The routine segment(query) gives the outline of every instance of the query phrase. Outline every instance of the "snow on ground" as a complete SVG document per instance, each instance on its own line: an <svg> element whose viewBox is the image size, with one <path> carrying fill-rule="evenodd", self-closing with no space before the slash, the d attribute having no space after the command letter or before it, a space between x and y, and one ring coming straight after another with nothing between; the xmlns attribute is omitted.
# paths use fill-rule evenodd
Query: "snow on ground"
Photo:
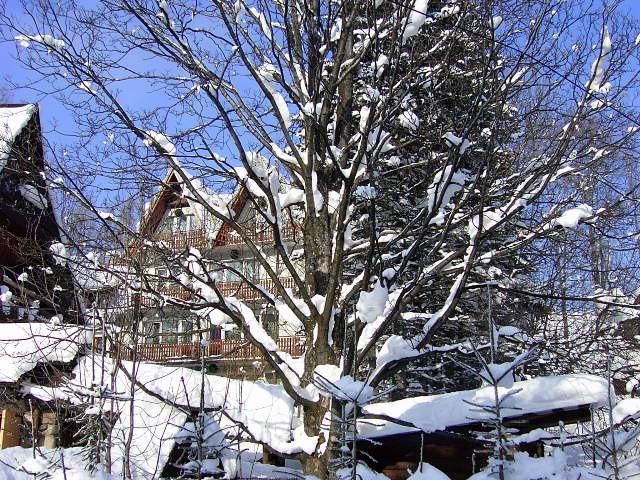
<svg viewBox="0 0 640 480"><path fill-rule="evenodd" d="M21 106L0 108L0 173L6 164L9 155L11 151L11 146L36 111L36 106L32 104Z"/></svg>
<svg viewBox="0 0 640 480"><path fill-rule="evenodd" d="M504 418L584 405L602 406L607 404L610 391L607 379L592 375L571 374L558 376L541 377L515 383L509 388L499 387L500 397L504 398L502 414ZM409 398L396 401L372 404L363 408L364 414L380 415L410 423L424 432L443 430L449 427L473 423L490 418L489 414L478 409L477 405L493 405L494 387L485 387L479 389L455 392L438 395ZM360 424L358 428L360 435L369 438L413 431L412 427L398 425L390 421L375 419L368 419Z"/></svg>
<svg viewBox="0 0 640 480"><path fill-rule="evenodd" d="M32 448L14 447L0 450L0 480L33 480L35 475L47 472L52 475L51 480L87 480L91 479L98 480L114 480L119 477L110 475L98 469L94 472L87 471L82 456L81 448L77 447L64 449L53 449L37 448L34 459ZM65 468L64 473L62 469L63 460ZM41 478L40 475L34 478Z"/></svg>
<svg viewBox="0 0 640 480"><path fill-rule="evenodd" d="M568 465L567 455L561 449L554 449L548 457L533 458L523 451L515 453L513 461L505 461L504 472L505 479L512 480L593 480L607 478L611 478L602 470L583 467L572 467ZM493 480L498 479L496 462L491 462L489 466L480 472L470 477L469 480Z"/></svg>
<svg viewBox="0 0 640 480"><path fill-rule="evenodd" d="M427 463L423 462L419 463L415 470L407 480L450 480L448 476L441 471L435 467Z"/></svg>
<svg viewBox="0 0 640 480"><path fill-rule="evenodd" d="M32 323L4 323L0 329L0 362L3 366L0 370L0 382L15 382L24 374L30 371L39 363L57 362L64 363L69 363L75 358L81 347L87 343L87 335L81 327L56 324L30 322Z"/></svg>
<svg viewBox="0 0 640 480"><path fill-rule="evenodd" d="M388 480L388 477L381 473L376 472L372 470L366 465L362 463L358 463L356 469L356 478L360 480ZM336 471L336 478L339 480L348 480L352 479L352 468L344 468Z"/></svg>
<svg viewBox="0 0 640 480"><path fill-rule="evenodd" d="M136 365L136 375L137 381L133 396L134 400L132 410L130 401L131 383L126 375L134 368L132 362L122 362L122 370L118 371L113 391L117 393L118 400L103 399L105 408L119 413L113 432L114 443L112 449L113 458L121 458L133 418L132 456L137 479L151 478L158 474L165 462L188 418L187 412L199 408L201 387L204 392L204 404L207 409L225 408L220 423L222 429L233 429L237 427L237 422L245 426L254 440L267 442L275 449L285 453L304 451L312 452L318 439L304 435L302 427L298 425L293 402L281 386L249 381L233 380L215 375L205 375L203 386L201 374L195 370L141 363ZM80 392L80 396L99 380L102 369L105 373L105 383L109 384L109 374L113 367L111 359L105 358L103 366L101 357L84 356L80 358L78 365L74 370L74 378L66 388Z"/></svg>

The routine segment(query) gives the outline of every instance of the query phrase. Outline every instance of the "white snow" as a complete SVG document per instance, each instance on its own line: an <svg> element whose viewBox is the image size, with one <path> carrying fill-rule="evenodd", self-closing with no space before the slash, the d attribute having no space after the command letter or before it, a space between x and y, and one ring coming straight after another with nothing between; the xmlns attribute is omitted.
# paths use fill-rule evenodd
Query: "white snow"
<svg viewBox="0 0 640 480"><path fill-rule="evenodd" d="M42 44L53 50L61 50L65 47L65 43L63 40L55 38L54 36L47 34L41 35L39 34L34 35L18 35L13 38L18 42L21 47L28 48L32 41L38 43Z"/></svg>
<svg viewBox="0 0 640 480"><path fill-rule="evenodd" d="M187 419L186 410L199 408L200 402L200 392L203 385L205 409L224 408L225 414L221 418L221 428L229 429L237 427L236 422L241 422L256 440L267 442L275 449L284 453L312 452L317 442L317 437L307 437L296 419L294 402L280 385L231 379L207 374L202 378L201 373L187 368L180 368L141 363L137 367L133 411L134 426L133 433L132 454L136 461L134 466L136 478L150 479L166 461L176 439ZM74 380L69 382L69 388L90 387L103 369L107 379L113 367L112 360L107 357L103 366L101 357L81 357L74 371ZM119 412L113 431L114 444L111 451L114 458L120 458L123 452L124 441L130 430L130 405L127 397L115 401L113 411ZM131 384L126 372L131 372L132 362L122 362L122 370L117 371L115 391L130 392ZM154 396L159 395L164 401Z"/></svg>
<svg viewBox="0 0 640 480"><path fill-rule="evenodd" d="M619 423L627 419L635 419L639 417L640 413L640 398L627 398L621 400L617 403L613 409L612 414L614 423Z"/></svg>
<svg viewBox="0 0 640 480"><path fill-rule="evenodd" d="M2 310L5 315L9 314L12 303L12 297L13 295L10 289L5 285L0 285L0 303Z"/></svg>
<svg viewBox="0 0 640 480"><path fill-rule="evenodd" d="M443 135L443 139L445 139L449 145L457 147L460 155L464 154L470 145L472 143L468 139L457 136L454 132L447 132Z"/></svg>
<svg viewBox="0 0 640 480"><path fill-rule="evenodd" d="M52 362L69 363L75 358L81 347L87 343L87 335L80 327L65 325L56 325L49 323L10 323L2 324L0 331L0 382L15 382L24 374L32 370L37 364Z"/></svg>
<svg viewBox="0 0 640 480"><path fill-rule="evenodd" d="M67 263L68 255L65 245L59 242L54 242L49 248L49 250L52 254L54 258L55 263L64 267Z"/></svg>
<svg viewBox="0 0 640 480"><path fill-rule="evenodd" d="M12 107L6 107L0 108L0 173L5 166L10 153L12 144L32 117L36 110L36 105L29 104L24 106Z"/></svg>
<svg viewBox="0 0 640 480"><path fill-rule="evenodd" d="M405 44L408 39L418 34L421 28L427 20L427 15L429 0L415 0L408 18L406 26L403 33L403 44Z"/></svg>
<svg viewBox="0 0 640 480"><path fill-rule="evenodd" d="M611 85L608 83L603 83L606 72L609 62L609 58L612 47L612 43L607 26L605 24L602 31L602 38L598 56L592 65L591 77L590 82L588 85L591 92L594 93L607 93L610 89Z"/></svg>
<svg viewBox="0 0 640 480"><path fill-rule="evenodd" d="M361 291L356 307L356 310L358 314L358 318L365 323L373 323L384 311L385 305L389 296L389 293L386 287L379 282L376 282L372 291Z"/></svg>
<svg viewBox="0 0 640 480"><path fill-rule="evenodd" d="M432 181L427 190L426 198L423 202L429 213L434 212L436 206L444 207L450 202L454 195L462 189L468 177L466 173L460 170L452 173L452 166L448 165L443 169L438 171L434 176ZM440 220L433 218L431 223L439 224Z"/></svg>
<svg viewBox="0 0 640 480"><path fill-rule="evenodd" d="M496 383L501 387L511 388L514 383L514 375L512 370L514 366L512 362L498 364L492 363L488 364L486 369L482 369L479 373L479 375L482 380L484 385L489 385Z"/></svg>
<svg viewBox="0 0 640 480"><path fill-rule="evenodd" d="M100 211L98 211L98 215L101 219L107 221L105 220L115 221L117 220L114 214L110 212Z"/></svg>
<svg viewBox="0 0 640 480"><path fill-rule="evenodd" d="M591 218L594 214L593 208L586 204L582 204L578 206L565 211L557 218L553 220L552 224L561 226L565 228L576 228L580 222L582 220Z"/></svg>
<svg viewBox="0 0 640 480"><path fill-rule="evenodd" d="M276 68L271 63L266 63L258 68L257 73L262 80L267 90L273 98L275 105L286 128L291 127L291 117L289 109L285 100L281 93L276 89L276 76L278 72Z"/></svg>
<svg viewBox="0 0 640 480"><path fill-rule="evenodd" d="M401 126L413 132L419 128L420 122L419 117L412 111L408 110L397 116Z"/></svg>
<svg viewBox="0 0 640 480"><path fill-rule="evenodd" d="M407 480L451 480L448 476L441 471L435 467L427 463L423 462L418 464L415 471L409 476Z"/></svg>
<svg viewBox="0 0 640 480"><path fill-rule="evenodd" d="M169 137L162 133L151 130L145 132L148 138L143 139L143 144L148 147L153 146L153 141L157 142L162 149L168 154L172 156L176 154L176 148L174 144L170 141Z"/></svg>
<svg viewBox="0 0 640 480"><path fill-rule="evenodd" d="M514 383L511 388L499 387L499 393L503 401L503 417L507 418L517 416L585 405L600 406L607 404L609 396L613 394L606 379L593 375L574 374L536 378ZM483 387L478 389L404 399L392 402L372 404L363 408L364 414L383 415L410 423L426 433L445 429L450 427L469 424L490 418L490 414L479 409L477 405L495 405L493 387ZM374 437L412 431L412 428L377 419L368 419L357 427L363 437Z"/></svg>
<svg viewBox="0 0 640 480"><path fill-rule="evenodd" d="M353 379L351 375L341 376L341 368L336 365L326 364L316 366L314 370L314 383L321 391L325 395L335 398L339 400L360 403L365 403L374 396L373 388L369 386L364 382Z"/></svg>
<svg viewBox="0 0 640 480"><path fill-rule="evenodd" d="M266 331L256 318L252 310L243 303L235 298L232 297L223 299L230 309L238 311L248 329L251 336L267 350L273 352L277 351L278 347L276 343L270 335Z"/></svg>
<svg viewBox="0 0 640 480"><path fill-rule="evenodd" d="M34 450L30 448L16 447L12 447L0 450L0 480L33 480L35 476L31 472L39 471L45 474L49 473L52 477L42 476L54 480L116 480L122 477L109 475L98 466L90 466L85 463L83 447L77 447L61 449L50 449L38 447L35 453L36 457L34 459ZM64 475L62 469L62 455L64 455L64 464L65 468ZM94 472L89 471L89 467L97 467ZM37 478L42 478L39 474Z"/></svg>
<svg viewBox="0 0 640 480"><path fill-rule="evenodd" d="M94 89L93 90L93 86L92 82L88 81L82 81L76 84L77 88L86 92L95 94L96 93ZM110 138L111 142L113 142L113 138ZM113 136L113 133L109 135Z"/></svg>
<svg viewBox="0 0 640 480"><path fill-rule="evenodd" d="M47 201L46 197L39 192L36 186L28 184L22 184L17 187L22 196L30 203L37 207L38 209L43 210L47 208Z"/></svg>

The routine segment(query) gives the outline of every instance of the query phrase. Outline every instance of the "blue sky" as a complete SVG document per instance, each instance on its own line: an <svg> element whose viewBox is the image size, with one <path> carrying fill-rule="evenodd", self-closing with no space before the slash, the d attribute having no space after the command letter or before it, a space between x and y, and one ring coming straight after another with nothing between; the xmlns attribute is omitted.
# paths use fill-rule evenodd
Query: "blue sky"
<svg viewBox="0 0 640 480"><path fill-rule="evenodd" d="M41 94L37 92L42 86L41 90L46 90L47 85L34 84L35 89L28 90L24 89L12 91L10 101L15 103L28 102L36 102L40 104L40 113L45 133L52 142L59 143L65 143L61 133L71 131L73 126L73 120L62 104L54 97ZM6 84L10 81L22 84L28 84L31 78L29 74L16 59L17 55L16 41L0 41L0 64L2 68L0 72L0 84ZM640 0L624 0L624 5L633 16L640 18ZM139 103L141 98L148 98L152 96L153 92L141 90L130 90L127 96L135 99ZM20 12L18 2L8 0L8 14Z"/></svg>

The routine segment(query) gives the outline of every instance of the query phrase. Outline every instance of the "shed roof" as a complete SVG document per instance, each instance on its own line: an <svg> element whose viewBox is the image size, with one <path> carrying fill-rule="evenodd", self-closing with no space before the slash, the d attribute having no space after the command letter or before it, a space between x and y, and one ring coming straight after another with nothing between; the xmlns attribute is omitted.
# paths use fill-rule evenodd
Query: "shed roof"
<svg viewBox="0 0 640 480"><path fill-rule="evenodd" d="M481 388L430 396L413 397L391 402L376 403L363 408L365 416L377 417L361 422L358 429L361 436L370 438L419 431L426 433L445 430L454 427L487 421L493 417L481 407L494 404L494 388L489 386ZM506 419L547 412L560 409L570 410L585 406L604 406L613 393L606 379L597 376L584 374L570 374L535 378L514 383L512 387L499 387L498 391L503 405L502 416ZM396 419L401 423L393 423Z"/></svg>

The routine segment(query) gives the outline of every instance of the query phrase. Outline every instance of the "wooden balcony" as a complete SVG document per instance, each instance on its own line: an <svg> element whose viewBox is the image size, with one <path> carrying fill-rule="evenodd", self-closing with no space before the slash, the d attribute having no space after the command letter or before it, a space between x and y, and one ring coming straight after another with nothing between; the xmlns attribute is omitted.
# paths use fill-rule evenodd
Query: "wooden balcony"
<svg viewBox="0 0 640 480"><path fill-rule="evenodd" d="M246 282L218 282L217 286L224 296L233 296L242 300L259 300L264 298L262 294L254 289ZM184 301L197 300L197 295L190 290L178 285L168 285L159 289L159 292L169 297ZM258 284L265 290L277 296L275 284L271 279L261 279ZM154 296L150 295L142 295L142 305L146 307L151 307L155 305L156 300ZM280 281L285 288L294 288L294 281L292 277L281 277Z"/></svg>
<svg viewBox="0 0 640 480"><path fill-rule="evenodd" d="M255 243L260 244L273 243L274 239L273 228L266 224L256 224L248 225L246 224L242 226L245 228L248 238ZM224 224L221 229L216 240L216 245L242 245L246 243L239 234L234 231L228 224ZM290 222L285 222L282 231L283 240L290 243L300 236L300 228L295 226Z"/></svg>
<svg viewBox="0 0 640 480"><path fill-rule="evenodd" d="M245 282L223 282L218 283L218 287L223 295L228 296L234 296L242 300L259 300L264 298L262 294L258 292ZM277 294L275 284L271 279L260 279L259 284L263 289L276 296ZM294 281L292 277L283 277L279 279L281 284L286 288L294 288Z"/></svg>
<svg viewBox="0 0 640 480"><path fill-rule="evenodd" d="M163 242L167 247L175 251L180 251L190 247L201 247L207 245L207 240L203 229L197 229L188 231L165 234L156 236L153 240Z"/></svg>
<svg viewBox="0 0 640 480"><path fill-rule="evenodd" d="M245 339L235 340L212 340L202 351L199 342L174 343L148 344L140 345L137 348L137 359L142 361L157 362L168 362L182 360L193 360L201 358L202 353L205 358L224 360L258 360L262 358L260 350ZM287 336L277 338L278 349L295 357L300 357L304 352L304 338ZM127 360L133 360L133 349L128 346L121 346L120 351L120 358Z"/></svg>

